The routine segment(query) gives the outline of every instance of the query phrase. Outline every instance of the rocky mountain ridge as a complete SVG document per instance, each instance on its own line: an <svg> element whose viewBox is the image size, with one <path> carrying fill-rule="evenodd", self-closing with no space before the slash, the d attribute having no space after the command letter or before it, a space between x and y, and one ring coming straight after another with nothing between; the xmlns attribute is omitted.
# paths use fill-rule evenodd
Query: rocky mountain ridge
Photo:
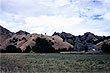
<svg viewBox="0 0 110 73"><path fill-rule="evenodd" d="M82 51L86 48L88 48L88 51L97 51L101 50L101 46L103 43L104 42L106 42L104 41L108 42L110 41L106 39L110 39L110 36L99 36L92 34L94 33L88 32L84 33L84 35L82 35L76 36L69 33L64 32L60 33L56 32L53 34L53 36L56 35L60 36L63 40L64 41L66 41L74 46L74 50L81 51ZM101 43L102 42L102 44L99 45L99 43Z"/></svg>

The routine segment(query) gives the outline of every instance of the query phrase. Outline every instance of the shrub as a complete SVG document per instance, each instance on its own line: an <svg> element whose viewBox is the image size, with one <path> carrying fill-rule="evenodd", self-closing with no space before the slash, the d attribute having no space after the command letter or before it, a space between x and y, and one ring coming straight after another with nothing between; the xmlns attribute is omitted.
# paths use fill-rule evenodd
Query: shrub
<svg viewBox="0 0 110 73"><path fill-rule="evenodd" d="M26 42L27 42L27 40L24 36L22 39L23 40Z"/></svg>
<svg viewBox="0 0 110 73"><path fill-rule="evenodd" d="M19 41L22 41L20 38Z"/></svg>
<svg viewBox="0 0 110 73"><path fill-rule="evenodd" d="M16 52L14 53L22 53L22 52L21 48L16 48Z"/></svg>
<svg viewBox="0 0 110 73"><path fill-rule="evenodd" d="M36 53L32 51L32 50L28 53L34 53Z"/></svg>
<svg viewBox="0 0 110 73"><path fill-rule="evenodd" d="M58 52L63 52L68 50L66 48L62 48L58 50L60 51Z"/></svg>
<svg viewBox="0 0 110 73"><path fill-rule="evenodd" d="M67 48L69 49L65 48L60 48L56 51L59 52L66 52L71 51L75 51L75 49L71 47Z"/></svg>
<svg viewBox="0 0 110 73"><path fill-rule="evenodd" d="M18 38L14 37L13 40L13 42L17 42L18 40Z"/></svg>
<svg viewBox="0 0 110 73"><path fill-rule="evenodd" d="M110 45L105 43L104 43L101 48L102 52L107 53L109 53L110 55Z"/></svg>
<svg viewBox="0 0 110 73"><path fill-rule="evenodd" d="M32 51L36 53L40 52L38 47L36 46L32 46Z"/></svg>
<svg viewBox="0 0 110 73"><path fill-rule="evenodd" d="M85 45L85 52L88 52L88 47L89 46Z"/></svg>
<svg viewBox="0 0 110 73"><path fill-rule="evenodd" d="M25 32L26 37L29 33Z"/></svg>
<svg viewBox="0 0 110 73"><path fill-rule="evenodd" d="M22 40L26 40L25 36L24 38L23 36Z"/></svg>
<svg viewBox="0 0 110 73"><path fill-rule="evenodd" d="M54 42L51 42L51 45L54 45Z"/></svg>
<svg viewBox="0 0 110 73"><path fill-rule="evenodd" d="M36 53L51 53L55 52L55 50L52 46L51 42L50 42L44 38L42 38L38 37L35 41L36 42L35 46L32 47L32 51Z"/></svg>
<svg viewBox="0 0 110 73"><path fill-rule="evenodd" d="M63 39L63 43L64 42L67 40Z"/></svg>
<svg viewBox="0 0 110 73"><path fill-rule="evenodd" d="M55 40L53 37L52 40Z"/></svg>

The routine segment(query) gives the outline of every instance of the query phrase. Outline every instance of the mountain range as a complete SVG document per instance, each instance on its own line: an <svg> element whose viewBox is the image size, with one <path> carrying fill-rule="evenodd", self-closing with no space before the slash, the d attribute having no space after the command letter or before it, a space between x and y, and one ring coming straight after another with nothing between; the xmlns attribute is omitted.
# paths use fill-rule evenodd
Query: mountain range
<svg viewBox="0 0 110 73"><path fill-rule="evenodd" d="M52 46L55 50L62 49L70 49L71 47L71 50L82 51L86 48L88 48L88 51L100 51L103 44L105 43L110 44L110 36L99 36L94 34L90 32L87 32L83 34L85 35L81 35L77 36L73 35L70 33L63 32L61 33L57 32L53 32L55 33L51 36L40 34L36 34L38 33L31 34L25 31L21 30L15 33L1 26L0 27L0 48L4 49L9 45L13 45L17 47L17 48L21 48L22 51L25 51L26 47L29 46L31 47L35 45L35 41L34 40L39 37L42 38L44 38L53 43Z"/></svg>

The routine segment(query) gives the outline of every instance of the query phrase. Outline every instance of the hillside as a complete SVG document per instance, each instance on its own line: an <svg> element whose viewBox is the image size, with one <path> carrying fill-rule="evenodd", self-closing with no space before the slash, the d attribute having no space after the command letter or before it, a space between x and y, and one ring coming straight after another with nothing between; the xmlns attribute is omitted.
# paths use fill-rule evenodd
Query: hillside
<svg viewBox="0 0 110 73"><path fill-rule="evenodd" d="M4 37L6 38L1 39L1 43L0 48L6 49L5 48L9 45L14 45L18 48L21 48L23 52L25 50L27 46L31 46L35 45L35 41L32 41L39 37L41 38L45 38L49 41L53 42L55 44L52 45L56 50L64 48L68 48L67 49L71 47L72 49L73 47L73 46L67 42L66 41L64 42L62 38L58 36L54 35L56 36L51 36L39 34L31 34L25 31L23 31L21 30L15 33L13 33L10 31L6 29L1 26L1 29L0 29L2 32L0 35L1 38Z"/></svg>
<svg viewBox="0 0 110 73"><path fill-rule="evenodd" d="M110 44L110 37L108 36L98 36L90 32L83 33L85 34L83 35L76 36L71 34L72 33L61 32L63 33L56 32L51 36L40 34L34 33L36 34L31 34L25 31L21 30L15 33L10 31L7 29L1 26L0 27L0 48L4 49L9 45L13 45L17 47L17 48L21 48L22 51L25 51L26 47L29 46L31 47L35 45L35 41L34 40L39 37L41 38L45 38L46 39L50 42L53 43L52 46L55 50L63 49L67 49L67 50L69 49L73 51L73 50L78 51L100 51L101 49L101 47L104 42Z"/></svg>

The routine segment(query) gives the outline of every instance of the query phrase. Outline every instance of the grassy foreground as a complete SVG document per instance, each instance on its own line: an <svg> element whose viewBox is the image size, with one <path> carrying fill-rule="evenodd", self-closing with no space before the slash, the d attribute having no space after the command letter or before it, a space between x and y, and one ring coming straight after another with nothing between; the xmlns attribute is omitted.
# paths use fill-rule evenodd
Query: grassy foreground
<svg viewBox="0 0 110 73"><path fill-rule="evenodd" d="M15 54L9 53L11 54L3 53L1 54L0 55L0 59L1 63L0 67L0 71L7 72L7 73L10 72L17 73L15 72L23 73L21 72L25 73L24 72L28 73L43 72L102 72L102 73L106 72L110 72L110 55L105 55L107 54L102 55L94 54L95 55L85 54L22 54L24 53L19 54Z"/></svg>

